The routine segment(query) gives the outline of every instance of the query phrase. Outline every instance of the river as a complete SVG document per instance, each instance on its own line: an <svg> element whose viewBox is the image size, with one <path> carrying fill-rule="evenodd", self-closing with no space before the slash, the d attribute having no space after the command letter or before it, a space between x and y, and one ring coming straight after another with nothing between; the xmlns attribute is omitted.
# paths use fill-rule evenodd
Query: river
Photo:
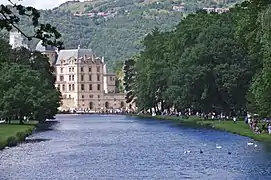
<svg viewBox="0 0 271 180"><path fill-rule="evenodd" d="M248 138L228 133L210 129L190 128L173 124L168 121L163 121L124 116L104 115L59 115L55 118L60 121L52 130L48 131L35 133L31 138L36 139L46 139L48 140L35 143L25 143L13 148L7 149L0 153L0 180L84 180L109 179L120 180L165 179L176 180L183 179L208 180L217 179L221 180L225 179L229 180L233 179L242 180L271 179L271 149L267 144L256 142L259 147L249 146L246 144L253 141ZM220 149L216 148L216 144L223 147ZM190 153L183 153L189 149ZM199 153L201 149L203 153Z"/></svg>

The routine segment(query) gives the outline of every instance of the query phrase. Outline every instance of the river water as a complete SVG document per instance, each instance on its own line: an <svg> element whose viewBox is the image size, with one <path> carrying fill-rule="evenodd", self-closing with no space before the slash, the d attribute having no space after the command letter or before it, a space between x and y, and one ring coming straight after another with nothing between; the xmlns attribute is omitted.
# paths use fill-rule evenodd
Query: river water
<svg viewBox="0 0 271 180"><path fill-rule="evenodd" d="M57 118L60 122L50 131L36 133L30 138L47 139L49 140L36 143L25 143L13 148L7 149L0 153L0 180L81 180L112 179L117 180L154 179L177 180L181 179L210 180L214 179L221 180L227 179L246 180L271 179L271 148L266 144L256 142L259 147L249 146L246 144L253 141L248 138L224 132L208 129L191 128L178 126L168 121L163 121L148 119L143 119L125 116L103 115L58 115ZM216 148L216 144L223 147L220 149ZM183 153L189 149L190 153ZM203 153L199 153L201 149Z"/></svg>

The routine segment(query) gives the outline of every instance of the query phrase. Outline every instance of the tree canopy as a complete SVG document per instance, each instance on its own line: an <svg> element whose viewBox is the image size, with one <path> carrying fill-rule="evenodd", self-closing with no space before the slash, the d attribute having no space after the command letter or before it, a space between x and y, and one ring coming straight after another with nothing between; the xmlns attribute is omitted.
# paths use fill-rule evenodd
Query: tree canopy
<svg viewBox="0 0 271 180"><path fill-rule="evenodd" d="M230 115L241 115L247 110L256 112L263 116L270 116L271 105L270 86L271 81L270 58L270 32L271 28L270 23L270 8L267 4L271 1L261 0L254 0L250 1L246 1L233 8L229 12L221 14L213 13L208 14L204 11L199 11L195 14L191 14L181 20L174 30L165 32L155 28L149 35L144 38L143 43L144 49L140 54L136 62L135 75L136 73L134 91L139 109L148 109L152 108L157 111L159 105L162 109L173 107L180 111L189 108L195 111L207 113L212 112L222 113Z"/></svg>
<svg viewBox="0 0 271 180"><path fill-rule="evenodd" d="M5 40L0 39L1 54L0 59L0 117L6 119L19 119L22 124L24 117L32 118L39 121L43 121L47 118L52 118L57 113L57 109L60 105L61 95L54 85L55 82L54 69L49 63L48 57L38 52L33 52L24 48L11 49L11 47ZM42 40L43 44L58 46L60 49L62 46L62 42L58 40L61 36L59 32L54 27L49 24L43 24L39 22L40 15L39 11L32 7L25 7L21 5L17 5L10 0L11 6L0 5L0 30L5 29L8 31L15 29L23 34L28 40L32 40L32 38L36 38ZM34 29L34 34L28 34L21 29L19 25L20 21L24 17L31 19L31 25Z"/></svg>
<svg viewBox="0 0 271 180"><path fill-rule="evenodd" d="M1 57L0 60L0 113L1 118L12 119L19 118L22 123L23 117L29 117L39 121L43 121L47 118L52 118L57 113L57 109L60 105L61 95L54 85L55 81L55 77L53 74L53 68L50 66L48 57L38 52L32 52L23 48L15 49L13 50L4 40L0 40L0 46L5 46L6 48Z"/></svg>

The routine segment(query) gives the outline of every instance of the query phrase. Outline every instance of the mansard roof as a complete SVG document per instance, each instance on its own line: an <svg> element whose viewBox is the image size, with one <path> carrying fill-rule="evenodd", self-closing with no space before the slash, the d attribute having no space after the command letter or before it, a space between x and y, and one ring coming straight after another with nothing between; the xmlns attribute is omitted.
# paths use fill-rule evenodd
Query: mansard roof
<svg viewBox="0 0 271 180"><path fill-rule="evenodd" d="M92 50L90 49L83 49L77 48L79 49L62 50L60 50L56 64L61 64L60 60L67 60L72 58L76 59L85 58L85 57L90 58L94 56L95 56Z"/></svg>

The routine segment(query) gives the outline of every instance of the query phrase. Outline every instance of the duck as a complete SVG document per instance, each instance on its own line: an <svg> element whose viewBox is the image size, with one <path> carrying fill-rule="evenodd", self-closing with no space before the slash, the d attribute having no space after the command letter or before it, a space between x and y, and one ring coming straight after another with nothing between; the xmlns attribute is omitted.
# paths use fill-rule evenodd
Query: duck
<svg viewBox="0 0 271 180"><path fill-rule="evenodd" d="M229 155L231 155L231 152L228 152Z"/></svg>
<svg viewBox="0 0 271 180"><path fill-rule="evenodd" d="M203 152L200 148L200 153L204 153Z"/></svg>
<svg viewBox="0 0 271 180"><path fill-rule="evenodd" d="M254 144L255 143L249 142L248 141L247 145L250 146Z"/></svg>
<svg viewBox="0 0 271 180"><path fill-rule="evenodd" d="M220 145L216 144L216 148L219 149L223 148L221 147L223 146L218 146Z"/></svg>
<svg viewBox="0 0 271 180"><path fill-rule="evenodd" d="M254 147L257 147L259 145L255 144Z"/></svg>

